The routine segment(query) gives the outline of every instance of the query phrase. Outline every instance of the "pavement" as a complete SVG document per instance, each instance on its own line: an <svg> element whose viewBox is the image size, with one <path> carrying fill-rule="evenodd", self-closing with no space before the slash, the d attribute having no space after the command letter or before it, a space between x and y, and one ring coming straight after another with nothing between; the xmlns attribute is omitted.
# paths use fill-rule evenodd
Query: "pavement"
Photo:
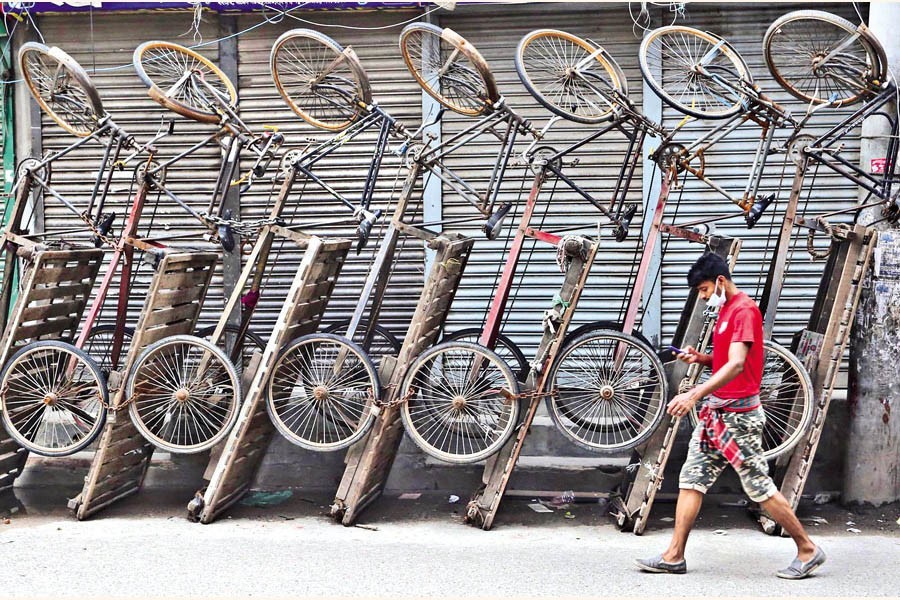
<svg viewBox="0 0 900 600"><path fill-rule="evenodd" d="M795 551L790 540L762 534L737 497L709 497L687 548L688 575L654 575L637 572L633 559L659 553L669 541L674 504L658 503L644 536L620 532L608 521L603 501L578 502L546 512L533 511L534 498L506 499L493 530L487 532L462 524L465 501L445 493L425 493L402 499L395 493L378 500L355 528L337 525L327 517L327 497L312 497L299 491L277 494L257 493L246 498L256 506L239 506L218 522L204 526L184 519L186 492L146 491L84 522L76 522L65 508L65 490L20 490L4 499L7 515L0 523L0 598L226 598L351 597L518 598L639 596L643 597L756 596L897 597L900 591L900 503L877 508L843 508L836 504L804 504L799 514L828 555L828 562L806 581L782 581L773 573L789 563Z"/></svg>

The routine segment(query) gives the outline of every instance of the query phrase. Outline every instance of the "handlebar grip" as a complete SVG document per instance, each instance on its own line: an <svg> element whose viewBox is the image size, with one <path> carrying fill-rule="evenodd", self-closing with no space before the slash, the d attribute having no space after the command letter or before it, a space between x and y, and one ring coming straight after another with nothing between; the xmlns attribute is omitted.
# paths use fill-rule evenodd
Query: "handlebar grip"
<svg viewBox="0 0 900 600"><path fill-rule="evenodd" d="M224 250L229 253L233 251L236 245L234 233L230 225L226 223L217 225L217 231L220 242ZM232 210L226 210L224 214L224 218L230 220L232 216Z"/></svg>
<svg viewBox="0 0 900 600"><path fill-rule="evenodd" d="M482 228L488 240L495 240L499 232L502 221L510 211L512 207L511 203L505 204L497 211L488 218Z"/></svg>

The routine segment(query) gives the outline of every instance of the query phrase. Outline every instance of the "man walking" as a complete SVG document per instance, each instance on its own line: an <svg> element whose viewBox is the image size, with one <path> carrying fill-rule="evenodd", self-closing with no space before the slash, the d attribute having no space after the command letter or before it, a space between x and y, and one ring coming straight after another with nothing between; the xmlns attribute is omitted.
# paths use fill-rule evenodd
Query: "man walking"
<svg viewBox="0 0 900 600"><path fill-rule="evenodd" d="M729 463L738 473L743 488L752 501L759 503L776 522L792 537L797 547L797 556L788 567L777 572L778 577L789 579L804 579L825 562L825 553L812 542L786 500L769 476L767 464L763 457L762 435L765 419L759 396L764 360L762 317L757 304L738 288L732 280L727 264L720 256L709 253L697 260L688 273L688 283L710 306L721 307L713 334L713 355L703 354L688 345L677 357L690 364L700 363L711 369L712 375L706 382L673 398L667 406L667 413L683 418L702 398L709 398L699 412L700 421L693 433L687 457L680 474L674 533L667 550L654 558L636 560L637 566L647 572L681 574L687 572L684 555L687 539L700 509L704 495Z"/></svg>

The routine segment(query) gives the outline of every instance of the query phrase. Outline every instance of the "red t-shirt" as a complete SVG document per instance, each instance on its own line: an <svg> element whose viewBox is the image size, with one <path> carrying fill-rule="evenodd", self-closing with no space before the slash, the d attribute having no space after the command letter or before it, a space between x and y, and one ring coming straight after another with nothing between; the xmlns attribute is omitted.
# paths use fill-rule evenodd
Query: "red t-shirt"
<svg viewBox="0 0 900 600"><path fill-rule="evenodd" d="M745 342L751 344L745 363L743 371L713 394L720 399L742 399L759 393L764 362L763 332L762 315L756 303L743 292L739 292L723 305L719 313L713 335L713 372L715 373L727 363L730 344L734 342Z"/></svg>

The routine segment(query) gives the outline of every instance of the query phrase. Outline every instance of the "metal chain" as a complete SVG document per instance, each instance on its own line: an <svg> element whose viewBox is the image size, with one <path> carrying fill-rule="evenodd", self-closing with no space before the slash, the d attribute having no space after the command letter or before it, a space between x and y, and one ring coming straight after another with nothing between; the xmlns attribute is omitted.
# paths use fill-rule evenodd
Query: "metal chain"
<svg viewBox="0 0 900 600"><path fill-rule="evenodd" d="M218 216L205 213L199 214L203 220L217 227L222 226L228 227L236 233L243 236L256 234L264 227L272 225L282 225L286 222L280 217L273 217L249 221L244 221L233 219L226 219Z"/></svg>

